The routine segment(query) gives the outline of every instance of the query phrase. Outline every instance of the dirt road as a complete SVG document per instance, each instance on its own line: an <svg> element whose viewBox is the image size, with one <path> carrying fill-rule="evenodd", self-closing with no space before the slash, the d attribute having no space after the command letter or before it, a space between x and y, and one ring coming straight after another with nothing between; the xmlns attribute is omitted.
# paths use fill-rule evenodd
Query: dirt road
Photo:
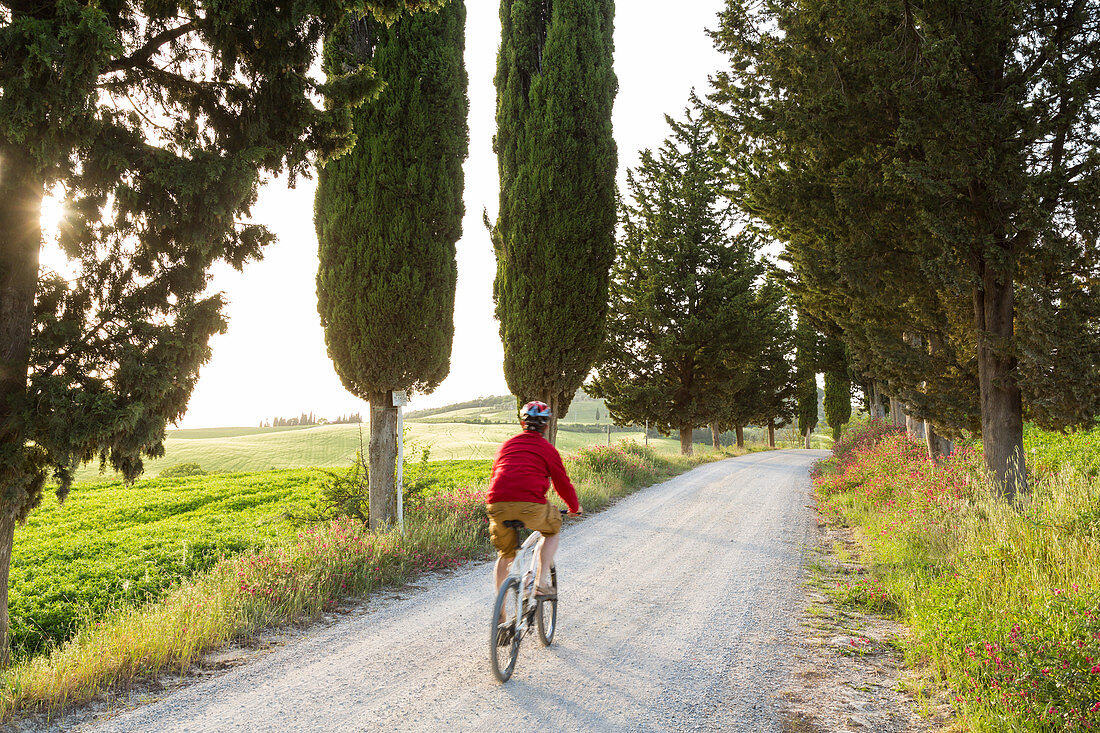
<svg viewBox="0 0 1100 733"><path fill-rule="evenodd" d="M534 637L524 643L513 679L502 686L491 677L486 656L492 595L489 564L481 562L397 601L370 604L362 612L303 637L258 660L82 730L89 731L245 731L490 730L540 727L551 730L665 731L676 730L782 731L777 694L788 674L789 634L797 622L803 591L802 559L813 526L807 468L823 451L778 451L751 455L707 465L629 497L603 513L565 527L558 563L561 588L558 635L552 648L542 648Z"/></svg>

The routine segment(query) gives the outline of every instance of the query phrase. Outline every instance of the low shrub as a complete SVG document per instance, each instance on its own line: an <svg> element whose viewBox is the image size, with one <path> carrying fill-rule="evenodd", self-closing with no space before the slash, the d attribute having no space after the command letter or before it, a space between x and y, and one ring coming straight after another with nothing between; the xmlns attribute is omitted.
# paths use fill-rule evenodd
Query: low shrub
<svg viewBox="0 0 1100 733"><path fill-rule="evenodd" d="M203 470L198 463L188 462L190 463L180 463L162 470L158 475L163 478L184 477L206 475L207 471Z"/></svg>

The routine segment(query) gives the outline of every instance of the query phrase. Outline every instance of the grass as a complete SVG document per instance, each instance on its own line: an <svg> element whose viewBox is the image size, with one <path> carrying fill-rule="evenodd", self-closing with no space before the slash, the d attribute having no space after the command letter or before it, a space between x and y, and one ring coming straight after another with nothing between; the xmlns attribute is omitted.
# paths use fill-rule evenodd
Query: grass
<svg viewBox="0 0 1100 733"><path fill-rule="evenodd" d="M406 536L371 532L354 520L337 519L299 530L278 517L284 502L306 506L321 471L287 471L241 476L211 476L143 482L134 487L133 505L112 515L111 500L122 487L108 486L87 491L83 526L91 533L108 526L101 517L138 514L138 503L163 495L163 509L148 513L153 522L130 521L153 546L159 536L167 538L163 557L175 558L174 540L200 520L218 522L215 506L225 507L225 516L244 519L237 528L221 525L227 536L257 536L243 552L221 556L189 573L182 563L163 562L159 598L141 605L126 604L86 618L72 638L47 652L22 661L0 675L0 721L22 710L57 709L84 702L111 688L165 670L185 671L205 652L270 626L307 619L349 597L361 597L382 585L400 582L421 571L451 567L488 552L483 489L472 480L486 476L486 463L427 464L440 474L435 490L409 501ZM704 453L692 458L665 455L629 442L615 447L592 447L567 458L567 466L586 511L597 511L618 497L725 454ZM266 500L248 487L266 482L280 486ZM168 507L174 505L181 528L172 529ZM136 536L119 535L119 545ZM448 476L447 465L457 469Z"/></svg>
<svg viewBox="0 0 1100 733"><path fill-rule="evenodd" d="M881 425L863 425L843 436L832 459L820 466L816 481L821 509L857 529L872 563L871 597L889 611L891 606L914 631L907 652L911 662L932 667L941 684L949 688L963 727L976 731L1020 731L1095 730L1100 724L1100 482L1078 468L1094 458L1089 449L1078 452L1072 446L1088 446L1086 439L1044 435L1029 429L1028 454L1036 468L1030 494L1013 506L992 493L978 452L965 449L943 463L929 463L922 446ZM865 589L853 589L851 603L865 605L869 595Z"/></svg>

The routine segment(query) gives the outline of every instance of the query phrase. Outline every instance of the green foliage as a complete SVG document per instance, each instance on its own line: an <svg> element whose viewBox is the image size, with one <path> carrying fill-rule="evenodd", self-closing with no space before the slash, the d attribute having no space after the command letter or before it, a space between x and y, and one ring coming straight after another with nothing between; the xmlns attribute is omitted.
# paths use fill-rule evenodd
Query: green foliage
<svg viewBox="0 0 1100 733"><path fill-rule="evenodd" d="M1043 474L1049 474L1068 469L1079 472L1083 477L1094 479L1100 475L1100 428L1063 433L1044 431L1032 425L1025 427L1024 444L1033 469Z"/></svg>
<svg viewBox="0 0 1100 733"><path fill-rule="evenodd" d="M169 478L195 476L204 475L208 473L197 463L179 463L163 470L158 474L160 478Z"/></svg>
<svg viewBox="0 0 1100 733"><path fill-rule="evenodd" d="M353 518L365 524L369 524L369 487L368 480L369 470L361 453L357 452L355 460L350 468L343 472L328 471L327 476L321 487L317 511L295 521L302 523L313 523L332 518Z"/></svg>
<svg viewBox="0 0 1100 733"><path fill-rule="evenodd" d="M565 414L574 395L588 374L603 340L609 271L614 255L616 149L610 119L618 84L612 66L614 0L501 0L502 35L495 80L497 92L497 133L494 139L501 184L499 216L492 233L497 262L494 295L505 357L504 370L508 385L520 404L532 398L546 401L558 416Z"/></svg>
<svg viewBox="0 0 1100 733"><path fill-rule="evenodd" d="M844 432L843 450L816 479L820 507L839 515L862 535L878 586L886 595L884 610L896 610L913 631L906 643L914 657L930 660L953 693L953 703L969 730L1088 730L1100 723L1100 621L1095 614L1100 595L1100 566L1095 562L1100 526L1096 521L1100 484L1075 470L1054 469L1032 484L1032 492L1013 507L1004 503L986 480L980 454L963 449L944 462L929 462L924 447L879 421ZM1029 429L1029 442L1040 455L1048 445L1065 448L1067 438ZM866 601L854 590L850 600Z"/></svg>
<svg viewBox="0 0 1100 733"><path fill-rule="evenodd" d="M783 3L730 0L715 37L732 64L717 80L717 118L729 147L751 154L741 185L752 208L785 243L804 305L817 319L837 325L861 376L870 377L945 434L982 429L990 467L1012 494L1012 468L1021 440L1023 409L1046 428L1090 424L1100 410L1100 341L1093 337L1100 323L1095 280L1081 274L1096 271L1100 256L1092 243L1100 224L1100 162L1093 133L1100 114L1100 40L1093 27L1100 5L1094 0L1068 5L1032 0L1009 4L988 0L961 5L953 0L918 3L805 0Z"/></svg>
<svg viewBox="0 0 1100 733"><path fill-rule="evenodd" d="M609 414L617 424L639 424L648 421L664 434L714 422L738 389L746 386L768 334L761 332L766 306L757 283L765 268L756 259L757 240L749 229L733 234L733 219L723 191L724 160L714 154L712 133L689 109L683 122L667 117L672 132L656 155L645 150L638 169L628 172L628 183L634 202L623 206L623 233L612 272L606 342L586 391L605 400Z"/></svg>
<svg viewBox="0 0 1100 733"><path fill-rule="evenodd" d="M851 397L851 381L846 371L826 371L824 377L824 399L823 404L826 420L833 430L833 440L839 439L843 425L847 423L851 417L852 412Z"/></svg>
<svg viewBox="0 0 1100 733"><path fill-rule="evenodd" d="M804 436L813 431L818 422L818 393L816 381L816 370L819 359L820 347L818 341L819 335L807 316L800 312L797 322L795 333L796 356L795 361L795 393L799 433Z"/></svg>
<svg viewBox="0 0 1100 733"><path fill-rule="evenodd" d="M456 0L439 12L405 17L389 27L373 18L351 15L327 40L324 67L331 80L362 64L370 63L387 83L376 101L357 110L354 121L355 145L348 154L326 165L319 173L315 212L320 264L317 277L318 307L330 356L345 387L358 396L377 404L379 395L398 388L430 393L449 372L456 279L455 244L460 235L463 212L463 165L468 146L466 74L464 64L465 4Z"/></svg>
<svg viewBox="0 0 1100 733"><path fill-rule="evenodd" d="M83 623L100 618L110 608L140 604L160 596L174 582L210 567L224 554L241 552L292 536L293 528L284 518L285 512L305 511L319 490L323 473L313 470L293 470L262 474L226 475L147 480L128 486L119 482L84 487L60 506L50 501L30 516L13 551L10 582L11 635L13 651L17 656L36 653L69 637Z"/></svg>
<svg viewBox="0 0 1100 733"><path fill-rule="evenodd" d="M749 424L783 426L793 419L795 407L794 351L795 345L791 311L785 289L770 275L757 292L759 304L753 326L759 333L762 340L761 351L753 357L746 357L747 375L736 385L730 385L714 422L722 429L743 427Z"/></svg>

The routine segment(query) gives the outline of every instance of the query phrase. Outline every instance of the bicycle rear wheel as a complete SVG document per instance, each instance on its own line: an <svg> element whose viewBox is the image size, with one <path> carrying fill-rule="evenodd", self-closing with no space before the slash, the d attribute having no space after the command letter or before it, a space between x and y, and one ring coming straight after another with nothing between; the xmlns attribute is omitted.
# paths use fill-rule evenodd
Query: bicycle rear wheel
<svg viewBox="0 0 1100 733"><path fill-rule="evenodd" d="M515 577L508 577L501 586L493 610L490 644L490 659L492 672L499 681L506 682L513 672L518 655L520 640L519 628L520 610L519 583ZM503 624L499 623L502 615L505 619Z"/></svg>
<svg viewBox="0 0 1100 733"><path fill-rule="evenodd" d="M540 642L547 647L552 643L556 627L557 606L558 602L555 592L555 598L548 600L539 601L537 612L537 624ZM556 567L551 566L551 585L557 593L558 583Z"/></svg>

